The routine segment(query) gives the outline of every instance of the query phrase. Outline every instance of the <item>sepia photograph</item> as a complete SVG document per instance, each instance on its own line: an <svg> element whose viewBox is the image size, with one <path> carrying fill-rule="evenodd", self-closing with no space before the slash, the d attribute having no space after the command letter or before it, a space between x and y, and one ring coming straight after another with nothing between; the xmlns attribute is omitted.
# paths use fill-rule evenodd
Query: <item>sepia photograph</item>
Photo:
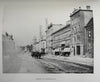
<svg viewBox="0 0 100 82"><path fill-rule="evenodd" d="M1 6L2 12L2 73L7 74L15 73L40 74L94 74L94 19L93 0L75 0L73 3L73 0L42 0L22 1L16 0L12 1L7 1L5 0L2 4L2 8Z"/></svg>

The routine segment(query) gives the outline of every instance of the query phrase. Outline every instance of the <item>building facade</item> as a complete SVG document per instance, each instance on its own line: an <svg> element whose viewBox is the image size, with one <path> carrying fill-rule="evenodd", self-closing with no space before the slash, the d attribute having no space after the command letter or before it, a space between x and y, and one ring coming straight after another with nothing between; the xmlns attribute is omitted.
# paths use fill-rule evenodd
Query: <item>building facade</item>
<svg viewBox="0 0 100 82"><path fill-rule="evenodd" d="M40 40L35 42L33 46L33 51L36 51L43 52L41 51L45 52L46 50L46 39L44 38Z"/></svg>
<svg viewBox="0 0 100 82"><path fill-rule="evenodd" d="M46 34L46 52L48 53L52 53L53 46L52 45L52 34L56 31L64 26L65 25L59 24L51 24L47 27Z"/></svg>
<svg viewBox="0 0 100 82"><path fill-rule="evenodd" d="M52 34L52 44L53 50L56 49L61 49L66 47L67 48L71 48L72 43L71 36L71 29L70 24L68 24L62 28L58 30L53 33Z"/></svg>
<svg viewBox="0 0 100 82"><path fill-rule="evenodd" d="M85 29L85 46L86 46L85 50L86 54L88 57L92 57L93 59L94 55L94 27L92 26L94 26L93 22L93 18L92 17L86 26Z"/></svg>
<svg viewBox="0 0 100 82"><path fill-rule="evenodd" d="M51 53L51 35L53 31L52 24L51 24L47 27L46 34L46 53Z"/></svg>
<svg viewBox="0 0 100 82"><path fill-rule="evenodd" d="M71 22L72 37L72 43L73 55L76 55L85 56L87 52L87 48L86 44L88 43L86 39L86 37L89 35L86 35L87 30L85 29L87 28L85 28L91 19L92 17L93 19L93 11L89 9L91 8L88 6L87 5L87 9L83 9L79 8L80 9L75 9L70 16ZM93 44L92 42L91 44ZM93 37L93 34L92 35Z"/></svg>

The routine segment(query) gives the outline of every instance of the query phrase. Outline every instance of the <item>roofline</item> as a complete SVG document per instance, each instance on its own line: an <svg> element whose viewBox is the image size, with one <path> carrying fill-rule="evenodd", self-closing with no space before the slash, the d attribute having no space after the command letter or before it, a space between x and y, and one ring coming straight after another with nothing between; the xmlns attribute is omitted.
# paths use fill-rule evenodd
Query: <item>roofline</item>
<svg viewBox="0 0 100 82"><path fill-rule="evenodd" d="M50 29L50 28L54 26L52 25L56 26L57 25L63 25L63 24L52 24L52 23L46 28Z"/></svg>
<svg viewBox="0 0 100 82"><path fill-rule="evenodd" d="M94 10L88 10L84 9L80 9L75 12L70 14L70 18L71 17L80 11L91 11L92 12Z"/></svg>
<svg viewBox="0 0 100 82"><path fill-rule="evenodd" d="M45 32L47 33L47 31L54 26L59 26L59 25L64 27L64 25L63 24L52 24L51 26L49 25L47 28L48 28ZM48 27L49 27L49 28Z"/></svg>
<svg viewBox="0 0 100 82"><path fill-rule="evenodd" d="M69 24L67 25L62 28L51 34L51 36L56 33L68 27L69 26L71 25Z"/></svg>

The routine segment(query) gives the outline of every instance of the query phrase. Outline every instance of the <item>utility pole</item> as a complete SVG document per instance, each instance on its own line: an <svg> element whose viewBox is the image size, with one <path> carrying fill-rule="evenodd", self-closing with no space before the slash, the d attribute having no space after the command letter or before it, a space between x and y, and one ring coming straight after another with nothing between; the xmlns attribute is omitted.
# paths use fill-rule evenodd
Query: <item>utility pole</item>
<svg viewBox="0 0 100 82"><path fill-rule="evenodd" d="M36 49L36 44L37 40L36 36L34 36L32 42L32 44L35 52Z"/></svg>
<svg viewBox="0 0 100 82"><path fill-rule="evenodd" d="M43 38L42 31L42 26L40 24L40 42Z"/></svg>
<svg viewBox="0 0 100 82"><path fill-rule="evenodd" d="M46 17L45 21L46 27L46 31L48 28L48 19Z"/></svg>
<svg viewBox="0 0 100 82"><path fill-rule="evenodd" d="M48 24L48 19L46 17L45 21L46 27L46 32L45 30L46 34L46 51L48 51L47 48L48 47L47 42L47 36Z"/></svg>
<svg viewBox="0 0 100 82"><path fill-rule="evenodd" d="M42 31L42 26L40 24L40 34L39 32L40 36L40 52L42 48L42 42L43 38Z"/></svg>

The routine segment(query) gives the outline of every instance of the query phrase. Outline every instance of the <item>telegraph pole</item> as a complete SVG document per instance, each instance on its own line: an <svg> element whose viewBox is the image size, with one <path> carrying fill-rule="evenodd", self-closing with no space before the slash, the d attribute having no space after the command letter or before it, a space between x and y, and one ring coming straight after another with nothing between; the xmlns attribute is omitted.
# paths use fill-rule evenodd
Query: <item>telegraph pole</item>
<svg viewBox="0 0 100 82"><path fill-rule="evenodd" d="M48 19L46 17L45 21L46 27L46 31L48 28Z"/></svg>
<svg viewBox="0 0 100 82"><path fill-rule="evenodd" d="M42 26L40 24L40 42L43 38L42 31Z"/></svg>
<svg viewBox="0 0 100 82"><path fill-rule="evenodd" d="M39 32L40 36L40 50L41 52L42 45L42 41L43 37L42 32L42 26L40 24L40 34Z"/></svg>
<svg viewBox="0 0 100 82"><path fill-rule="evenodd" d="M45 21L46 27L46 51L48 51L47 48L48 47L47 42L47 36L48 24L48 19L46 17Z"/></svg>

